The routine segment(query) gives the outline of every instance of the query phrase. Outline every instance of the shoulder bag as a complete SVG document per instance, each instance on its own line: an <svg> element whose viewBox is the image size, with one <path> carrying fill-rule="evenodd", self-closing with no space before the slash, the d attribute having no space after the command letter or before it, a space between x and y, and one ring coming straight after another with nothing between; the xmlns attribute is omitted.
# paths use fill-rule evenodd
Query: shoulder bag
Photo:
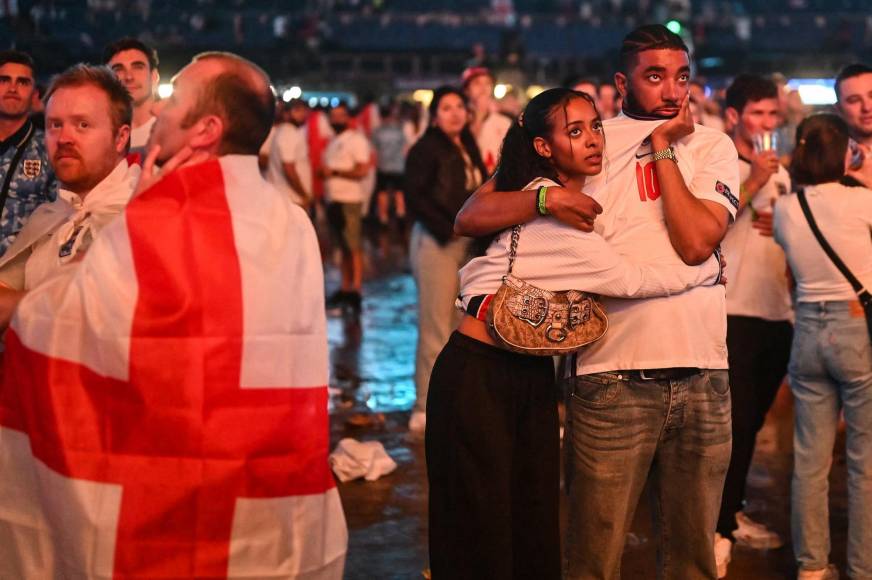
<svg viewBox="0 0 872 580"><path fill-rule="evenodd" d="M553 292L541 289L513 275L513 270L520 233L522 226L518 225L512 229L508 271L492 301L487 316L487 324L490 335L499 344L508 350L528 355L549 356L569 354L601 338L608 328L608 321L604 310L593 295L575 290Z"/></svg>

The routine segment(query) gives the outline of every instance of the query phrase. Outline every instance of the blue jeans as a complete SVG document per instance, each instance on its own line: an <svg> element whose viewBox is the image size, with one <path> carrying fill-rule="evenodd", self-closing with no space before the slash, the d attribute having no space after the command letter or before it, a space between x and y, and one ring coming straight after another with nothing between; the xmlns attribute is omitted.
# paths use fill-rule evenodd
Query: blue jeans
<svg viewBox="0 0 872 580"><path fill-rule="evenodd" d="M792 480L791 521L794 550L800 569L815 570L827 567L830 548L828 497L828 481L840 412L842 408L847 425L848 511L849 526L847 552L848 576L855 579L872 579L872 348L864 317L852 314L849 302L822 302L797 304L795 330L788 373L795 401L794 472Z"/></svg>
<svg viewBox="0 0 872 580"><path fill-rule="evenodd" d="M716 578L713 540L731 448L731 416L728 374L726 370L703 370L689 377L676 380L635 380L618 371L576 377L567 399L566 475L569 498L569 522L565 546L567 578L613 580L620 578L620 563L626 537L646 481L650 481L650 504L658 541L658 578Z"/></svg>

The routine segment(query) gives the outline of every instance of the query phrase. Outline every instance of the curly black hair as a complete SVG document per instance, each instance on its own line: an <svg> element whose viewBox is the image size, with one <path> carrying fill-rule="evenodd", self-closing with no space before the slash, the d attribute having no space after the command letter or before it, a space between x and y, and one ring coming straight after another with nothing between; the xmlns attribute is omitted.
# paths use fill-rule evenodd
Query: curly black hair
<svg viewBox="0 0 872 580"><path fill-rule="evenodd" d="M564 110L571 100L581 98L587 101L597 110L593 98L585 93L566 88L552 88L541 93L530 101L517 121L511 126L502 143L500 161L495 174L495 187L497 191L519 191L536 178L546 178L561 184L556 170L550 161L537 153L533 143L536 137L549 138L552 132L554 115L560 110Z"/></svg>

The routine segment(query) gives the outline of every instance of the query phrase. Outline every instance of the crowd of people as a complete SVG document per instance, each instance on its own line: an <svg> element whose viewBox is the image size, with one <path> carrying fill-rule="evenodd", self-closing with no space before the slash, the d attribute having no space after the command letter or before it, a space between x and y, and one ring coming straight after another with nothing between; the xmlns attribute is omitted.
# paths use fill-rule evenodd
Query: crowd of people
<svg viewBox="0 0 872 580"><path fill-rule="evenodd" d="M849 503L848 577L871 578L869 507L872 496L872 306L867 289L872 288L872 67L849 63L836 77L834 110L812 114L780 76L739 74L720 92L691 77L690 52L680 36L653 24L626 35L614 79L571 78L534 96L520 111L500 107L491 70L472 62L454 85L437 88L426 106L394 100L353 109L344 101L313 111L304 99L277 100L262 68L231 53L201 53L174 78L172 96L158 99L158 53L140 40L124 38L105 47L102 66L74 65L38 94L34 60L18 50L0 51L0 324L7 328L0 399L0 505L0 570L17 577L125 574L341 578L347 534L328 460L326 314L360 317L364 302L365 221L409 228L408 255L418 294L417 397L407 426L413 439L424 440L428 466L430 567L438 578L618 578L624 544L644 487L649 485L658 543L658 577L723 578L736 542L763 549L784 545L781 536L743 511L756 436L786 376L794 396L795 422L791 531L799 579L831 579L827 479L841 415L846 423ZM556 344L552 329L582 325L601 307L609 330L561 361L519 349L494 333L494 295L514 279L538 291L512 307L514 316ZM550 293L568 291L587 297L566 321L543 328ZM315 232L324 226L342 276L337 290L325 298L322 254ZM569 515L562 556L558 519L561 446ZM121 500L78 484L78 479L123 486Z"/></svg>

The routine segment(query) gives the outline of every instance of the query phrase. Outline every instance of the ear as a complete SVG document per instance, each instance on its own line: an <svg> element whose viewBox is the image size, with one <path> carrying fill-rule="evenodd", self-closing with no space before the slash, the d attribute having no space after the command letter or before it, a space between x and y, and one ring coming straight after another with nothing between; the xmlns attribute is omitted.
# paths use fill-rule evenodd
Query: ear
<svg viewBox="0 0 872 580"><path fill-rule="evenodd" d="M544 138L540 137L535 137L533 141L533 145L538 155L546 159L550 159L552 155L550 145Z"/></svg>
<svg viewBox="0 0 872 580"><path fill-rule="evenodd" d="M131 130L129 125L122 125L117 132L115 139L115 149L119 154L123 154L128 147L130 136Z"/></svg>
<svg viewBox="0 0 872 580"><path fill-rule="evenodd" d="M188 144L194 149L217 150L222 140L224 132L224 121L220 116L212 114L204 116L196 122L193 132Z"/></svg>
<svg viewBox="0 0 872 580"><path fill-rule="evenodd" d="M740 114L735 108L731 107L727 107L725 110L725 116L730 126L736 127L739 123Z"/></svg>
<svg viewBox="0 0 872 580"><path fill-rule="evenodd" d="M159 85L160 77L159 73L157 69L151 69L151 80L152 86L156 94L157 89Z"/></svg>
<svg viewBox="0 0 872 580"><path fill-rule="evenodd" d="M627 93L628 78L625 74L621 72L617 72L614 76L615 85L622 98L625 98Z"/></svg>

